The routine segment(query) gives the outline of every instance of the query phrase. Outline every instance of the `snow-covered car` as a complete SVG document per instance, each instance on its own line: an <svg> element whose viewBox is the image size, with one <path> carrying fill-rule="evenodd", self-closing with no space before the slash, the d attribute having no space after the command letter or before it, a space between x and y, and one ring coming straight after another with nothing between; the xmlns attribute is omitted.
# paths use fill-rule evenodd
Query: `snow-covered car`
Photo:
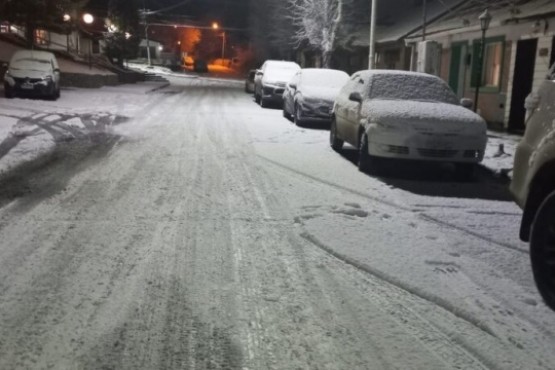
<svg viewBox="0 0 555 370"><path fill-rule="evenodd" d="M287 84L283 96L283 114L286 118L293 117L294 122L298 125L302 125L306 121L319 121L330 122L334 102L340 90L349 79L349 75L342 71L331 69L313 69L312 68L299 70Z"/></svg>
<svg viewBox="0 0 555 370"><path fill-rule="evenodd" d="M302 68L296 63L287 61L267 60L256 73L255 80L255 92L254 90L255 101L264 107L271 103L282 104L282 96L286 85L296 72Z"/></svg>
<svg viewBox="0 0 555 370"><path fill-rule="evenodd" d="M524 210L520 229L520 238L524 241L529 241L532 268L536 284L545 302L551 309L555 310L555 157L555 88L555 65L553 65L548 78L541 85L538 91L533 93L527 98L525 103L527 112L525 134L517 147L514 159L513 177L510 189L518 205Z"/></svg>
<svg viewBox="0 0 555 370"><path fill-rule="evenodd" d="M248 74L247 75L245 82L245 92L248 93L253 93L254 91L254 82L256 71L257 70L250 70Z"/></svg>
<svg viewBox="0 0 555 370"><path fill-rule="evenodd" d="M27 50L21 50L14 53L11 59L4 77L4 89L6 98L11 98L22 95L42 96L52 99L57 99L60 95L60 71L56 57L50 52Z"/></svg>
<svg viewBox="0 0 555 370"><path fill-rule="evenodd" d="M486 124L482 118L459 103L456 96L443 80L431 75L413 72L378 70L368 70L355 73L342 89L335 102L330 133L330 145L335 150L341 150L345 141L359 149L358 167L362 171L376 173L383 163L383 158L428 161L445 161L454 163L459 176L466 178L473 175L474 168L483 158L487 141Z"/></svg>

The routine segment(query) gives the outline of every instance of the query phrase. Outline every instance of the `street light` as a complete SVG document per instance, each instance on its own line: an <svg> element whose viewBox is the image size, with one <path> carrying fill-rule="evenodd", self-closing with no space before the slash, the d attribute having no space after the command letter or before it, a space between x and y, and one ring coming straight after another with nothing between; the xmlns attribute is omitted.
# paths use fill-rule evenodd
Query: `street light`
<svg viewBox="0 0 555 370"><path fill-rule="evenodd" d="M221 61L222 67L224 64L225 49L226 39L226 35L225 31L222 31L222 34L219 36L222 36L222 50ZM212 25L212 29L217 30L219 29L219 25L217 22L213 22Z"/></svg>
<svg viewBox="0 0 555 370"><path fill-rule="evenodd" d="M478 62L478 66L476 78L476 86L474 104L474 112L477 112L478 108L479 94L480 87L482 83L482 71L484 62L485 44L485 39L486 33L489 28L492 17L490 14L487 8L479 17L482 34L480 52Z"/></svg>
<svg viewBox="0 0 555 370"><path fill-rule="evenodd" d="M88 25L92 24L94 21L94 17L89 13L84 13L82 17L84 23Z"/></svg>

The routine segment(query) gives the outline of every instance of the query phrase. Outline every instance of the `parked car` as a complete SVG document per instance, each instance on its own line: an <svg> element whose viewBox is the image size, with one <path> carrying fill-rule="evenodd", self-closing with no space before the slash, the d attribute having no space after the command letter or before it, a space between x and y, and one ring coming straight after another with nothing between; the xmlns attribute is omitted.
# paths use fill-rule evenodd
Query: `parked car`
<svg viewBox="0 0 555 370"><path fill-rule="evenodd" d="M210 70L208 70L208 65L206 61L199 59L195 59L193 64L193 68L194 72L202 73L206 73Z"/></svg>
<svg viewBox="0 0 555 370"><path fill-rule="evenodd" d="M375 173L379 171L384 158L429 161L446 161L454 163L459 176L466 178L472 176L475 165L483 159L487 138L485 121L466 107L460 105L455 95L443 80L435 76L412 72L377 70L368 70L355 73L342 89L335 102L330 133L330 145L335 150L341 150L344 140L359 149L358 165L360 170Z"/></svg>
<svg viewBox="0 0 555 370"><path fill-rule="evenodd" d="M21 50L14 53L11 59L4 77L4 89L6 98L12 98L16 96L41 96L53 99L59 98L60 94L60 70L55 55L49 52L29 50Z"/></svg>
<svg viewBox="0 0 555 370"><path fill-rule="evenodd" d="M538 91L530 95L526 100L527 117L525 134L517 147L514 159L513 179L510 186L510 190L519 206L524 209L520 229L520 238L524 241L530 242L530 250L532 269L537 287L545 302L551 309L555 310L555 136L555 107L553 103L555 99L555 63L551 69L549 76L541 85Z"/></svg>
<svg viewBox="0 0 555 370"><path fill-rule="evenodd" d="M250 70L245 81L245 92L248 93L254 93L254 82L256 71L257 70Z"/></svg>
<svg viewBox="0 0 555 370"><path fill-rule="evenodd" d="M294 122L298 125L302 125L306 121L316 121L331 122L331 114L335 100L340 90L349 79L349 75L342 71L330 69L302 69L296 73L286 86L283 96L283 114L285 118L293 117Z"/></svg>
<svg viewBox="0 0 555 370"><path fill-rule="evenodd" d="M295 73L301 69L297 63L285 61L267 60L256 73L255 78L255 92L254 90L255 101L264 107L273 102L274 103L282 104L282 95L285 89L286 83L292 78Z"/></svg>

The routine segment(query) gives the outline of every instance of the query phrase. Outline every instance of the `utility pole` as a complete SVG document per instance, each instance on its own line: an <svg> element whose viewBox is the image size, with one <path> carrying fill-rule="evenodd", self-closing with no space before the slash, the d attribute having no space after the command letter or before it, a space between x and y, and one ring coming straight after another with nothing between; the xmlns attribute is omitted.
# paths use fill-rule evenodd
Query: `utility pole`
<svg viewBox="0 0 555 370"><path fill-rule="evenodd" d="M422 30L422 41L425 41L426 39L427 18L427 0L423 0L423 12L422 19L423 17Z"/></svg>
<svg viewBox="0 0 555 370"><path fill-rule="evenodd" d="M146 43L147 55L148 65L151 66L150 43L149 45L149 42L148 29L147 14L148 10L146 8L146 4L145 0L143 0L142 20L145 27L145 37Z"/></svg>
<svg viewBox="0 0 555 370"><path fill-rule="evenodd" d="M371 5L370 26L369 49L369 69L375 69L375 33L377 14L377 0L371 0Z"/></svg>

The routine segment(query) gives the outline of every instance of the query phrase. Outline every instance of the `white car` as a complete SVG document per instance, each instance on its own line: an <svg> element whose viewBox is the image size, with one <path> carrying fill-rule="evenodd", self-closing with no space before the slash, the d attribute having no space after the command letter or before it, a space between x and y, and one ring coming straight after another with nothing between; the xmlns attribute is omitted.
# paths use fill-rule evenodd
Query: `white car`
<svg viewBox="0 0 555 370"><path fill-rule="evenodd" d="M297 63L285 61L267 60L256 73L255 78L255 89L254 93L255 101L261 105L261 107L265 107L272 103L282 104L282 95L285 89L286 84L301 67Z"/></svg>
<svg viewBox="0 0 555 370"><path fill-rule="evenodd" d="M8 98L25 95L36 96L43 96L52 99L57 99L60 95L60 70L55 55L49 52L29 50L21 50L14 53L9 64L7 71L4 77L4 84L5 96Z"/></svg>
<svg viewBox="0 0 555 370"><path fill-rule="evenodd" d="M551 309L555 310L555 230L555 165L555 113L553 102L555 98L555 64L553 64L547 79L540 85L538 90L530 94L526 101L525 105L527 112L525 133L517 148L514 158L514 164L513 177L510 189L518 205L524 210L520 230L520 238L524 241L530 241L530 252L533 274L538 288L545 302Z"/></svg>
<svg viewBox="0 0 555 370"><path fill-rule="evenodd" d="M341 150L344 140L359 149L358 165L360 170L376 173L383 162L383 158L429 161L445 161L454 163L460 177L471 177L475 167L483 158L487 140L486 122L479 116L470 110L466 99L459 103L456 96L443 80L431 75L413 72L378 70L368 70L355 73L342 89L335 103L330 132L330 145L335 150Z"/></svg>
<svg viewBox="0 0 555 370"><path fill-rule="evenodd" d="M315 69L309 68L298 71L289 82L286 87L283 96L283 114L285 118L293 117L294 122L298 125L302 125L306 121L311 121L330 122L334 102L341 89L349 79L349 75L343 71L331 69Z"/></svg>

